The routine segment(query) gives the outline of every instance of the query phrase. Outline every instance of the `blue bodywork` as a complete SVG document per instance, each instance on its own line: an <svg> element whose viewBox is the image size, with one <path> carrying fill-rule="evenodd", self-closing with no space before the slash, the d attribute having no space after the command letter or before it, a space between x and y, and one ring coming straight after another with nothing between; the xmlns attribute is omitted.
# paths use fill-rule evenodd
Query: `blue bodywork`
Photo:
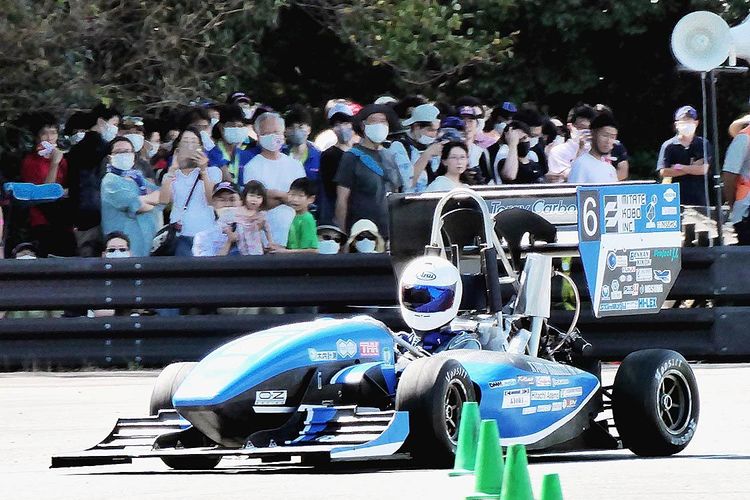
<svg viewBox="0 0 750 500"><path fill-rule="evenodd" d="M174 407L207 435L218 441L226 424L218 418L205 418L205 411L215 411L216 415L226 414L229 407L247 417L253 411L258 414L278 414L285 419L301 407L330 404L330 409L319 408L312 413L317 417L306 423L305 430L295 443L319 440L318 431L327 425L326 415L336 415L336 405L355 404L371 408L374 404L363 401L336 400L348 387L357 387L365 381L377 378L376 386L385 393L387 404L380 407L383 411L394 401L397 385L397 374L394 362L394 342L386 327L381 323L368 317L359 317L345 320L322 319L311 322L287 325L247 335L218 348L196 366L177 390L173 398ZM527 356L499 352L457 349L437 354L457 359L464 366L477 389L481 418L497 420L504 445L547 443L550 436L579 414L600 388L597 377L574 367ZM302 374L312 372L311 381L305 386ZM190 418L199 407L200 418ZM270 399L261 402L261 395Z"/></svg>

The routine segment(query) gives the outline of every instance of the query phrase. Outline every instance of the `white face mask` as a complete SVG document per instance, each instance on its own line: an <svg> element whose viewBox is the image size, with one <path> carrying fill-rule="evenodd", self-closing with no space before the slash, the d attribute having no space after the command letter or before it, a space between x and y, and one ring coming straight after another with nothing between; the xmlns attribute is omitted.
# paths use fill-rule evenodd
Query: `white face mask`
<svg viewBox="0 0 750 500"><path fill-rule="evenodd" d="M159 143L151 143L151 147L150 148L147 152L146 154L149 159L153 158L158 152L160 145Z"/></svg>
<svg viewBox="0 0 750 500"><path fill-rule="evenodd" d="M80 131L76 133L69 137L70 145L74 145L78 143L83 139L85 135L85 131Z"/></svg>
<svg viewBox="0 0 750 500"><path fill-rule="evenodd" d="M419 143L423 145L429 145L434 143L436 139L437 138L433 137L422 134L417 141Z"/></svg>
<svg viewBox="0 0 750 500"><path fill-rule="evenodd" d="M251 107L242 107L243 117L248 120L252 118L253 113L254 109Z"/></svg>
<svg viewBox="0 0 750 500"><path fill-rule="evenodd" d="M280 150L284 143L284 139L282 135L276 134L267 134L259 137L258 144L264 149L272 152L276 152Z"/></svg>
<svg viewBox="0 0 750 500"><path fill-rule="evenodd" d="M539 138L537 137L531 137L529 140L529 144L530 148L532 148L536 147L539 142Z"/></svg>
<svg viewBox="0 0 750 500"><path fill-rule="evenodd" d="M477 121L477 129L480 133L484 131L484 128L486 123L486 119L482 118L479 118Z"/></svg>
<svg viewBox="0 0 750 500"><path fill-rule="evenodd" d="M559 144L563 144L565 140L564 136L560 135L557 135L550 145L553 147L559 145Z"/></svg>
<svg viewBox="0 0 750 500"><path fill-rule="evenodd" d="M359 253L374 253L376 246L376 241L371 239L363 239L355 242L355 247Z"/></svg>
<svg viewBox="0 0 750 500"><path fill-rule="evenodd" d="M200 136L202 140L205 151L209 151L213 149L215 146L215 144L210 135L207 131L200 131Z"/></svg>
<svg viewBox="0 0 750 500"><path fill-rule="evenodd" d="M682 123L678 122L676 125L676 128L679 135L687 137L692 136L695 132L698 124L692 123Z"/></svg>
<svg viewBox="0 0 750 500"><path fill-rule="evenodd" d="M227 143L235 145L243 143L248 136L248 129L245 127L225 127L222 134L224 139Z"/></svg>
<svg viewBox="0 0 750 500"><path fill-rule="evenodd" d="M133 168L134 164L135 157L134 153L118 153L111 155L110 164L115 168L122 170L129 170Z"/></svg>
<svg viewBox="0 0 750 500"><path fill-rule="evenodd" d="M210 126L212 130L219 121L219 118L214 117L210 119Z"/></svg>
<svg viewBox="0 0 750 500"><path fill-rule="evenodd" d="M109 142L113 140L117 134L118 130L118 127L105 121L105 125L101 133L102 138L105 142Z"/></svg>
<svg viewBox="0 0 750 500"><path fill-rule="evenodd" d="M41 157L46 158L50 158L50 157L56 146L53 144L46 141L43 141L39 144L43 147L36 153Z"/></svg>
<svg viewBox="0 0 750 500"><path fill-rule="evenodd" d="M366 137L376 144L380 144L385 141L388 135L389 131L388 125L383 123L378 123L374 124L369 124L365 125L364 130Z"/></svg>
<svg viewBox="0 0 750 500"><path fill-rule="evenodd" d="M134 150L137 154L143 148L144 142L144 137L139 134L127 134L123 136L126 138L133 144Z"/></svg>
<svg viewBox="0 0 750 500"><path fill-rule="evenodd" d="M501 123L497 123L494 127L494 130L499 134L503 134L507 124L504 122L499 122Z"/></svg>
<svg viewBox="0 0 750 500"><path fill-rule="evenodd" d="M340 244L334 240L320 240L318 243L318 254L324 254L329 255L338 253L340 249Z"/></svg>
<svg viewBox="0 0 750 500"><path fill-rule="evenodd" d="M16 260L35 260L38 258L34 255L27 254L25 255L24 255L16 257Z"/></svg>
<svg viewBox="0 0 750 500"><path fill-rule="evenodd" d="M131 257L131 253L129 250L121 251L117 250L119 251L111 252L105 252L105 258L127 258Z"/></svg>

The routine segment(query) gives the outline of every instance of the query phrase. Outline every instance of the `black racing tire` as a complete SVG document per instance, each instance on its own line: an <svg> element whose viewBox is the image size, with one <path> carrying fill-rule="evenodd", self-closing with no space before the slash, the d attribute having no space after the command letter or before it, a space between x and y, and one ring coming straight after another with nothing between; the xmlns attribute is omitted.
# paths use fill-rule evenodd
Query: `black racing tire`
<svg viewBox="0 0 750 500"><path fill-rule="evenodd" d="M476 401L475 389L465 368L456 360L445 357L425 357L411 362L402 373L396 393L396 410L409 412L410 431L405 446L414 458L424 463L439 466L452 466L456 448L463 402Z"/></svg>
<svg viewBox="0 0 750 500"><path fill-rule="evenodd" d="M624 446L639 456L669 456L682 451L690 442L697 428L700 407L698 389L694 374L684 357L675 351L660 349L651 349L633 352L624 359L616 374L612 396L612 405L614 420Z"/></svg>
<svg viewBox="0 0 750 500"><path fill-rule="evenodd" d="M164 368L155 382L150 401L149 410L149 415L157 415L160 410L173 409L172 398L177 389L197 363L193 362L180 362L171 364ZM207 470L215 468L221 460L221 457L203 456L176 456L172 457L159 457L170 468L178 470Z"/></svg>

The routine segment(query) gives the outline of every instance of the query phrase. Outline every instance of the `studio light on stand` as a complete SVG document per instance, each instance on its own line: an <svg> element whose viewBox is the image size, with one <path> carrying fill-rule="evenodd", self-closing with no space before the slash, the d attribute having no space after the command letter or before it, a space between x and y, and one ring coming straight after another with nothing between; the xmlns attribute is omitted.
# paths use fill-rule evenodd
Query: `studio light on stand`
<svg viewBox="0 0 750 500"><path fill-rule="evenodd" d="M700 73L703 102L703 137L708 138L709 110L707 94L710 94L711 139L714 149L713 162L716 208L717 240L719 244L723 244L723 235L721 173L719 156L716 84L718 73L744 73L749 69L745 67L736 67L737 58L750 60L750 23L747 18L739 26L732 28L718 15L707 11L696 11L685 16L676 24L671 37L671 47L675 58L688 71ZM708 178L704 175L704 185L707 207L707 214L710 218L708 196ZM707 144L704 139L704 163L708 158ZM729 66L721 66L729 58Z"/></svg>

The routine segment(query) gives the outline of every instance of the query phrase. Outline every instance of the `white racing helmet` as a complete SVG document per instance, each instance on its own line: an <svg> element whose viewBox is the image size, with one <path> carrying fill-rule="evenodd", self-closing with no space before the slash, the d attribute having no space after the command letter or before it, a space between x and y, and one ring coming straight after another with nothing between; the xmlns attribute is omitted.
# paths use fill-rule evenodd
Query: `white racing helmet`
<svg viewBox="0 0 750 500"><path fill-rule="evenodd" d="M429 331L437 329L452 321L457 315L462 296L462 284L459 271L452 263L443 258L435 256L424 256L415 259L408 264L402 274L399 285L399 299L402 316L407 325L416 331Z"/></svg>

